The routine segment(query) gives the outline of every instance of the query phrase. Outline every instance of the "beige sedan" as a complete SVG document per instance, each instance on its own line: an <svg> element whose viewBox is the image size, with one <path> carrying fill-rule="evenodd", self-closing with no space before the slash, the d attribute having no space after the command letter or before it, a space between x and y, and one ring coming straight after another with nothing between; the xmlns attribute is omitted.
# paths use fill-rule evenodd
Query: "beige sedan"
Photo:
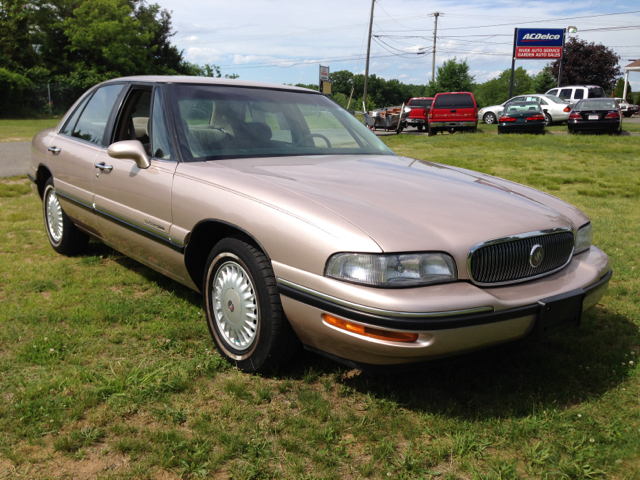
<svg viewBox="0 0 640 480"><path fill-rule="evenodd" d="M221 354L245 371L260 371L290 359L300 345L357 368L415 362L457 354L527 337L540 338L580 323L582 311L598 303L612 275L608 255L592 245L593 231L587 215L555 197L508 181L454 167L397 156L355 118L322 94L295 87L188 77L128 77L101 83L84 94L55 128L44 130L33 138L30 178L43 203L45 229L53 249L64 255L80 254L91 236L179 282L203 293L205 313L212 337Z"/></svg>

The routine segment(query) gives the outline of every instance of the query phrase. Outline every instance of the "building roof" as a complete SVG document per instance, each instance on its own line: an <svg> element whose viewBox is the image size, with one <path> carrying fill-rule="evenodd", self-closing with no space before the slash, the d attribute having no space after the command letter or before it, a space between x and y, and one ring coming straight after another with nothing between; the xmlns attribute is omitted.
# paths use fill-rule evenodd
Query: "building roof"
<svg viewBox="0 0 640 480"><path fill-rule="evenodd" d="M640 60L637 60L622 68L625 70L630 71L640 71Z"/></svg>

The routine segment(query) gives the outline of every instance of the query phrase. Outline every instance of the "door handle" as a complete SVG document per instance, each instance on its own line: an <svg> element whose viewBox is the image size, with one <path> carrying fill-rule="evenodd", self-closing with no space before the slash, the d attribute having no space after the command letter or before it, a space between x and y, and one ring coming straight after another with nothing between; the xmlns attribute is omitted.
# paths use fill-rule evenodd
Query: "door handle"
<svg viewBox="0 0 640 480"><path fill-rule="evenodd" d="M52 152L55 156L55 154L59 154L61 151L61 149L55 146L51 146L53 147L48 147L48 151Z"/></svg>
<svg viewBox="0 0 640 480"><path fill-rule="evenodd" d="M99 169L103 171L110 171L114 168L113 167L112 165L105 165L105 162L101 162L99 163L95 163L94 166Z"/></svg>

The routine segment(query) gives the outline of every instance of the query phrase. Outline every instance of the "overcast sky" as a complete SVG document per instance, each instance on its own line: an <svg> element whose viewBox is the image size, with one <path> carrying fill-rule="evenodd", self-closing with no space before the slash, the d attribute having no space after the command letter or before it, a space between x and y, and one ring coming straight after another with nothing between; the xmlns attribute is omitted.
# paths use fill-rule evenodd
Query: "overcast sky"
<svg viewBox="0 0 640 480"><path fill-rule="evenodd" d="M466 59L477 83L493 78L510 66L514 27L538 27L561 28L577 26L579 38L604 44L620 55L622 67L640 56L640 13L611 14L640 11L640 1L505 1L472 1L376 0L374 18L370 72L387 79L396 78L405 83L425 84L431 77L434 13L439 11L436 66L451 58ZM172 40L190 61L198 64L213 63L220 66L223 74L238 73L242 79L280 83L318 83L318 64L329 65L332 71L345 70L364 73L367 34L371 0L236 0L155 0L172 13L173 27L178 32ZM535 75L546 63L542 60L521 60L516 63ZM640 91L640 73L631 73L629 78L635 92Z"/></svg>

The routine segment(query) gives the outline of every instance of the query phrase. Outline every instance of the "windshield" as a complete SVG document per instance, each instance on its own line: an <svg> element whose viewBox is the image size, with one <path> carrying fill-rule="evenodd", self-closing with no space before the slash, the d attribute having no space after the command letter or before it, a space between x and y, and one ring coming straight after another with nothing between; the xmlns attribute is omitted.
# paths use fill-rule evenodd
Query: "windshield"
<svg viewBox="0 0 640 480"><path fill-rule="evenodd" d="M568 103L564 100L554 95L550 95L548 94L544 97L555 103L562 104L566 104Z"/></svg>
<svg viewBox="0 0 640 480"><path fill-rule="evenodd" d="M541 113L542 111L538 103L536 102L515 102L511 103L508 103L505 108L505 115L524 113L528 114L531 113Z"/></svg>
<svg viewBox="0 0 640 480"><path fill-rule="evenodd" d="M409 101L409 106L413 108L427 108L431 106L433 102L433 99L413 99Z"/></svg>
<svg viewBox="0 0 640 480"><path fill-rule="evenodd" d="M434 109L439 108L448 108L452 107L467 108L474 108L475 106L473 99L471 95L467 93L454 93L450 94L446 93L444 94L438 94L435 100L435 104L433 106Z"/></svg>
<svg viewBox="0 0 640 480"><path fill-rule="evenodd" d="M605 110L609 109L613 110L618 108L616 103L614 99L592 99L581 101L576 105L575 110L583 110L587 109L600 110Z"/></svg>
<svg viewBox="0 0 640 480"><path fill-rule="evenodd" d="M215 85L200 85L175 84L167 86L181 151L184 161L203 161L228 158L342 154L375 155L396 155L367 128L353 116L323 95L302 92Z"/></svg>

